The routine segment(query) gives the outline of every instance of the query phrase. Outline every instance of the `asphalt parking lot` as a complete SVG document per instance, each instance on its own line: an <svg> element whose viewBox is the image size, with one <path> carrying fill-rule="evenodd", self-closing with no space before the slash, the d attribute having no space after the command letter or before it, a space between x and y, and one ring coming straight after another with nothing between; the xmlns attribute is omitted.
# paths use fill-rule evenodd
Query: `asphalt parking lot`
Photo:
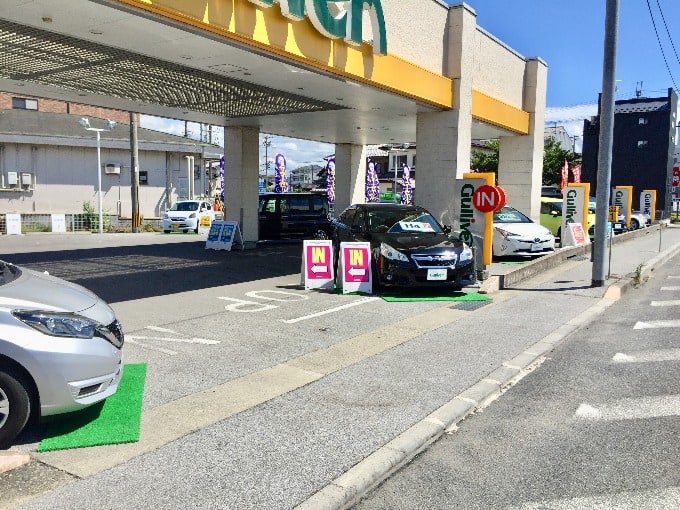
<svg viewBox="0 0 680 510"><path fill-rule="evenodd" d="M601 301L603 290L590 288L587 257L581 255L541 269L542 273L525 285L514 284L507 292L494 293L491 303L463 303L414 301L394 303L372 296L305 290L300 281L301 243L266 243L253 250L224 252L205 249L205 240L193 235L119 234L110 236L25 236L0 240L1 258L83 284L110 302L126 330L125 362L149 365L144 393L141 439L135 444L36 453L41 428L28 428L11 450L32 455L29 469L42 469L40 480L56 480L46 496L22 508L41 509L108 507L136 508L153 503L159 508L205 508L224 497L240 508L291 508L307 500L344 472L353 469L433 411L446 408L456 394L478 399L490 373L496 377L537 357L532 346L551 347L543 339L554 337L556 329L573 330L573 317L580 317ZM628 267L640 257L647 261L662 249L659 231L649 231L644 243L625 244L627 252L614 258ZM516 273L517 263L497 263L489 273ZM664 247L680 241L680 229L663 238ZM30 485L19 482L19 492Z"/></svg>

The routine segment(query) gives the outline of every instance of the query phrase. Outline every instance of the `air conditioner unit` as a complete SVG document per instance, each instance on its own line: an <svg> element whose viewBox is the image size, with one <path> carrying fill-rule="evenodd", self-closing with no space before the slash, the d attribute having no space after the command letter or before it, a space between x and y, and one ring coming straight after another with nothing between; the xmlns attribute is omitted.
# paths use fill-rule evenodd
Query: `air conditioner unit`
<svg viewBox="0 0 680 510"><path fill-rule="evenodd" d="M32 175L31 173L27 173L23 172L25 173L21 173L21 185L30 187L32 184Z"/></svg>
<svg viewBox="0 0 680 510"><path fill-rule="evenodd" d="M18 185L18 172L8 172L7 175L7 180L8 186L14 186Z"/></svg>
<svg viewBox="0 0 680 510"><path fill-rule="evenodd" d="M119 175L120 173L120 167L119 165L111 164L106 164L105 167L105 174L114 175Z"/></svg>

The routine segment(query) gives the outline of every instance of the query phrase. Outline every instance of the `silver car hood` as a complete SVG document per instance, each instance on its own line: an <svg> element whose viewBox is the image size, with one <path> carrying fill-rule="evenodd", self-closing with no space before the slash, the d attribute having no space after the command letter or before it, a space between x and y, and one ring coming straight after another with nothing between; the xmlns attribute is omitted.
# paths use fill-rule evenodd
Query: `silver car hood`
<svg viewBox="0 0 680 510"><path fill-rule="evenodd" d="M20 277L10 282L0 286L0 307L11 309L36 310L66 312L77 313L105 325L111 324L115 317L114 312L108 305L92 292L81 286L40 272L20 267L22 273Z"/></svg>

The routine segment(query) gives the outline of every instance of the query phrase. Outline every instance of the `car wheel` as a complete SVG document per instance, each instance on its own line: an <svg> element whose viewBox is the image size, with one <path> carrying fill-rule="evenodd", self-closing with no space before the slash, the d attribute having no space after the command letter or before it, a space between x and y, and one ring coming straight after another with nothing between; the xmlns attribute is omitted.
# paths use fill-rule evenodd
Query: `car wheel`
<svg viewBox="0 0 680 510"><path fill-rule="evenodd" d="M316 240L326 240L330 239L330 237L328 233L322 229L319 229L314 232L313 238Z"/></svg>
<svg viewBox="0 0 680 510"><path fill-rule="evenodd" d="M31 405L26 383L23 377L10 368L0 371L0 448L7 448L16 437L23 429L29 418Z"/></svg>
<svg viewBox="0 0 680 510"><path fill-rule="evenodd" d="M640 228L640 225L638 220L634 218L631 218L630 229L631 230L636 230Z"/></svg>
<svg viewBox="0 0 680 510"><path fill-rule="evenodd" d="M170 230L164 230L163 233L168 234L170 233Z"/></svg>

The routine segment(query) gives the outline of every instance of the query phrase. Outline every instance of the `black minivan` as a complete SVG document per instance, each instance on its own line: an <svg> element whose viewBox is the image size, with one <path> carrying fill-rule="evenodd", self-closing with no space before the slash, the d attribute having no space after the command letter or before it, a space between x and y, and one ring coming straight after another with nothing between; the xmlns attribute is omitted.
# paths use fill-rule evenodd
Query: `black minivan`
<svg viewBox="0 0 680 510"><path fill-rule="evenodd" d="M329 206L326 195L318 193L300 192L302 193L260 193L259 198L259 240L265 240L298 238L303 239L330 239L333 231L332 223L328 220Z"/></svg>

